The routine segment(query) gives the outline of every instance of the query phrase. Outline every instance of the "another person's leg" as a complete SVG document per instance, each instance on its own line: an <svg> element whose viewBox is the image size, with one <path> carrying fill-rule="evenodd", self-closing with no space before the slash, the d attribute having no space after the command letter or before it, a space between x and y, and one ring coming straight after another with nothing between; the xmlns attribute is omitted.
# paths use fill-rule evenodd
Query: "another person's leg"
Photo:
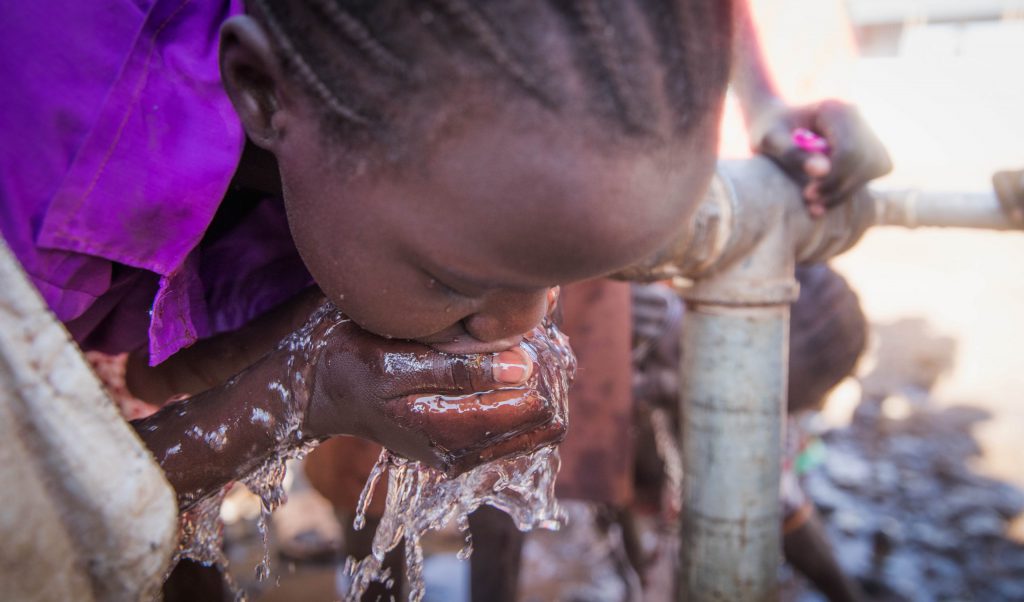
<svg viewBox="0 0 1024 602"><path fill-rule="evenodd" d="M839 565L824 528L812 504L808 504L800 523L784 530L783 549L786 561L809 580L831 602L856 602L864 599L863 593L857 583L847 576Z"/></svg>
<svg viewBox="0 0 1024 602"><path fill-rule="evenodd" d="M866 343L867 323L856 295L841 276L824 264L798 267L797 276L801 286L800 298L792 307L790 346L788 408L791 415L820 408L824 403L828 392L853 371ZM844 573L837 560L811 500L806 498L800 488L798 473L798 458L805 448L804 439L799 432L799 420L789 420L788 446L783 491L783 505L785 510L783 547L786 560L799 572L809 579L831 602L846 602L863 599L863 594L857 584Z"/></svg>
<svg viewBox="0 0 1024 602"><path fill-rule="evenodd" d="M489 506L482 506L470 516L470 530L472 535L474 550L471 560L471 599L478 602L515 602L517 597L522 551L526 535L518 530L510 517L504 512Z"/></svg>

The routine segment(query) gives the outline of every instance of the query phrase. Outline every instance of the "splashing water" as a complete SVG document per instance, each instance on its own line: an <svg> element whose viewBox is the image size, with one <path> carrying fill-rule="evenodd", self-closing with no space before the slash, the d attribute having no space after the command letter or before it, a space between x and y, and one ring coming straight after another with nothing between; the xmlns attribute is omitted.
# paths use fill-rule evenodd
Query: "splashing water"
<svg viewBox="0 0 1024 602"><path fill-rule="evenodd" d="M281 348L290 352L287 362L288 381L269 383L268 394L281 396L286 412L275 425L274 436L278 446L264 461L246 474L240 474L237 479L261 500L261 508L257 526L265 548L262 559L256 568L257 580L262 581L270 576L268 522L273 511L287 500L283 485L288 461L302 458L316 446L317 442L304 442L301 427L308 402L305 384L317 356L336 327L349 321L333 304L325 303L313 313L305 325L281 342ZM220 569L235 595L236 600L246 600L245 593L235 585L227 569L227 560L223 552L223 525L220 518L220 509L228 487L207 496L181 514L179 546L173 563L185 558ZM223 446L223 432L216 431L203 439L217 451ZM266 411L255 409L249 419L255 423L268 424L272 418Z"/></svg>
<svg viewBox="0 0 1024 602"><path fill-rule="evenodd" d="M226 566L227 562L222 548L223 534L223 526L219 520L220 507L229 488L223 488L215 494L208 496L180 514L179 521L181 533L177 559L188 558L205 565Z"/></svg>
<svg viewBox="0 0 1024 602"><path fill-rule="evenodd" d="M557 530L565 518L554 496L554 485L560 462L556 447L549 446L531 453L489 462L452 479L442 472L384 451L373 470L360 499L355 526L362 529L372 489L385 471L390 476L384 516L374 538L372 555L358 562L350 557L345 570L354 578L348 600L356 600L374 580L391 585L391 578L381 564L385 555L405 538L407 573L411 588L410 599L419 602L424 594L422 571L423 556L420 540L425 531L441 529L452 521L468 536L459 557L466 560L473 550L468 535L468 515L481 505L488 504L507 512L521 531L537 528ZM264 545L264 554L255 574L261 582L270 576L268 534L268 521L273 511L287 500L283 485L287 461L302 458L317 445L302 441L301 423L308 400L301 395L317 354L336 327L350 321L329 302L313 313L306 325L283 341L281 347L291 352L288 363L290 381L271 383L267 393L281 396L287 409L282 420L278 421L274 432L278 447L264 462L237 479L262 501L257 526ZM238 602L247 598L231 577L223 550L223 525L220 519L220 508L228 487L197 501L180 516L181 536L175 561L186 558L220 569ZM567 389L576 363L565 336L551 323L533 332L522 345L538 367L529 384L534 391L547 391L546 401L555 410L555 420L567 421ZM266 424L270 417L265 412L254 411L250 420ZM214 448L223 444L219 436L204 439Z"/></svg>
<svg viewBox="0 0 1024 602"><path fill-rule="evenodd" d="M386 554L404 540L407 578L410 586L409 600L418 602L424 597L422 536L429 530L440 530L453 521L466 538L466 544L459 554L461 560L468 559L473 550L468 530L469 515L481 505L487 504L507 512L521 532L536 528L556 530L564 523L564 514L554 496L555 480L560 464L556 446L547 446L531 453L488 462L454 478L447 477L442 471L400 457L384 449L361 494L353 527L360 530L365 524L365 513L377 483L386 472L389 478L384 512L373 539L371 555L359 561L349 556L344 570L352 581L346 600L358 601L373 581L391 586L393 581L387 569L382 566ZM535 392L545 391L558 420L567 420L567 395L569 383L575 370L575 359L568 345L568 339L550 322L535 331L521 344L539 368L531 379L530 386Z"/></svg>
<svg viewBox="0 0 1024 602"><path fill-rule="evenodd" d="M275 510L287 501L287 493L283 485L286 473L286 465L289 460L302 458L317 445L313 443L304 446L275 454L256 470L243 478L241 482L255 495L260 499L260 514L257 520L257 527L263 546L263 555L260 562L256 567L256 576L258 581L265 581L270 575L269 519Z"/></svg>

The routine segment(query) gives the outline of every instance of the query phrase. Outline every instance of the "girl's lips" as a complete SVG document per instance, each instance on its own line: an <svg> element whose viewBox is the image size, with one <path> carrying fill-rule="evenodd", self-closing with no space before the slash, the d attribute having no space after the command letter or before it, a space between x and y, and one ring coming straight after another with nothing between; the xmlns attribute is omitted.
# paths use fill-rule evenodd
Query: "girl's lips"
<svg viewBox="0 0 1024 602"><path fill-rule="evenodd" d="M462 335L445 342L432 342L422 339L417 340L445 353L462 355L471 354L495 353L509 349L518 345L523 339L523 334L492 341L482 341L467 335Z"/></svg>
<svg viewBox="0 0 1024 602"><path fill-rule="evenodd" d="M492 341L483 341L469 334L461 322L433 334L414 339L417 342L425 344L441 352L461 355L474 354L495 353L509 349L518 345L523 340L524 335L516 335Z"/></svg>

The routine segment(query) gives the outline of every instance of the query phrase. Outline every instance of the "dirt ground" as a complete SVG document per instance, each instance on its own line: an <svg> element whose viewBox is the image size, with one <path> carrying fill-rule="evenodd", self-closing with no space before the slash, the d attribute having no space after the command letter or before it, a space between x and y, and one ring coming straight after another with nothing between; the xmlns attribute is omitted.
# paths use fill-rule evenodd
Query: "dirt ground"
<svg viewBox="0 0 1024 602"><path fill-rule="evenodd" d="M888 228L870 232L862 243L833 263L855 287L874 328L874 351L860 367L861 376L876 371L875 387L884 378L899 380L932 368L937 373L930 397L941 407L964 405L981 408L992 416L974 429L983 452L976 462L979 471L1024 487L1024 469L1019 462L1024 455L1024 368L1019 349L1024 337L1024 234L947 230L904 230ZM887 346L884 355L877 353L884 340Z"/></svg>

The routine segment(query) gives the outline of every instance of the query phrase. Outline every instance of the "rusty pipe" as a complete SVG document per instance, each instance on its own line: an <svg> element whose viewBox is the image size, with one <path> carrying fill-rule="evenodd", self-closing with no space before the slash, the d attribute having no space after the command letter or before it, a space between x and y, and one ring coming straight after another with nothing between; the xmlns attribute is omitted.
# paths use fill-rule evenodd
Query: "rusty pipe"
<svg viewBox="0 0 1024 602"><path fill-rule="evenodd" d="M681 374L683 407L681 427L684 461L682 562L678 592L682 600L777 600L777 570L781 554L780 511L778 494L788 351L789 307L799 292L794 276L795 263L827 260L853 246L871 225L950 226L1004 229L1012 227L1009 217L992 194L974 196L863 191L819 220L809 218L798 187L768 159L755 159L720 163L706 197L672 242L644 263L619 275L625 279L642 280L675 279L689 308L683 336Z"/></svg>
<svg viewBox="0 0 1024 602"><path fill-rule="evenodd" d="M682 340L681 395L684 404L681 421L684 469L683 497L682 556L679 589L681 600L777 600L777 569L781 559L779 486L790 306L799 290L794 277L796 231L812 228L795 226L797 212L775 199L785 198L792 184L776 177L771 165L752 163L723 163L704 202L681 241L682 255L668 264L691 282L681 290L689 308Z"/></svg>

